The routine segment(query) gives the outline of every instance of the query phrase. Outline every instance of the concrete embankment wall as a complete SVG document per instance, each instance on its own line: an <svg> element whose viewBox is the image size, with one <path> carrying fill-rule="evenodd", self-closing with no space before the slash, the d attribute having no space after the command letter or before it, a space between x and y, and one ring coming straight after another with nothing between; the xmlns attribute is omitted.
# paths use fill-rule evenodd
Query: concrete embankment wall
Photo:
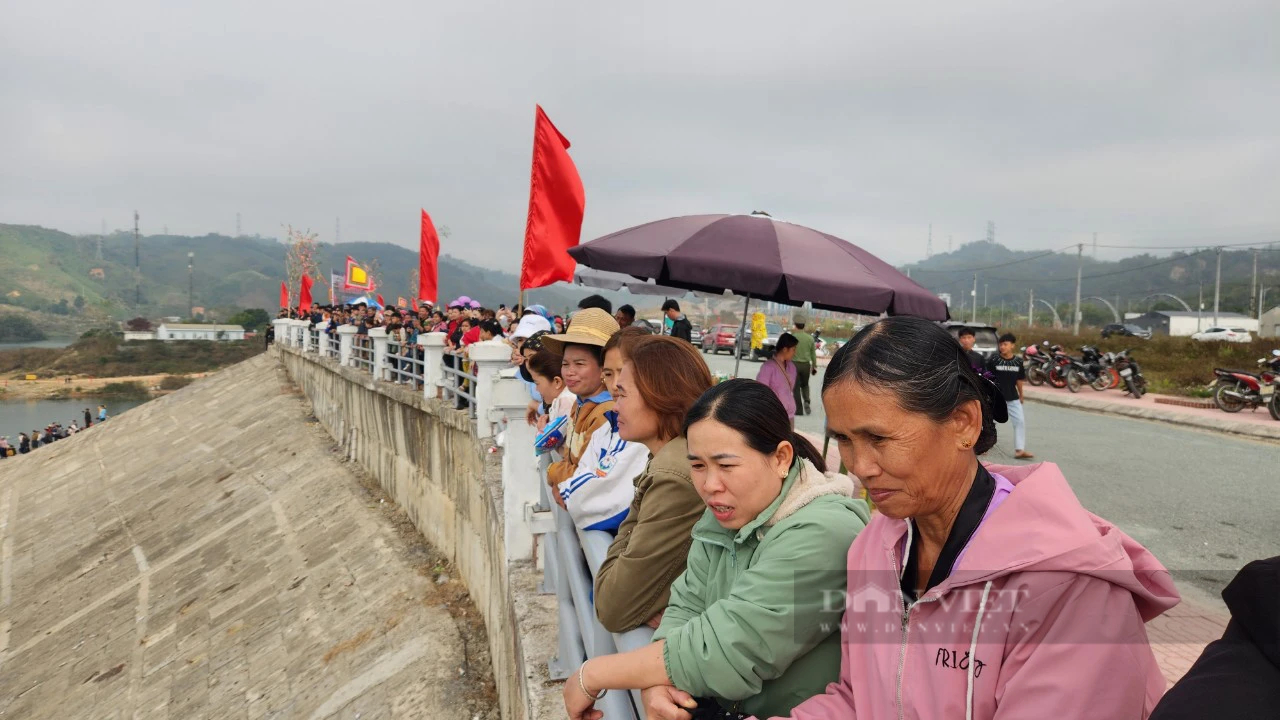
<svg viewBox="0 0 1280 720"><path fill-rule="evenodd" d="M370 473L407 513L427 540L451 559L486 622L493 668L504 720L549 717L543 709L558 691L544 689L545 668L532 659L555 645L554 627L546 641L547 628L539 620L550 613L537 605L535 572L529 567L508 565L505 558L500 454L488 452L487 443L480 442L468 414L400 386L373 381L368 374L286 348L277 348L287 373L310 401L317 419L347 452L348 457Z"/></svg>

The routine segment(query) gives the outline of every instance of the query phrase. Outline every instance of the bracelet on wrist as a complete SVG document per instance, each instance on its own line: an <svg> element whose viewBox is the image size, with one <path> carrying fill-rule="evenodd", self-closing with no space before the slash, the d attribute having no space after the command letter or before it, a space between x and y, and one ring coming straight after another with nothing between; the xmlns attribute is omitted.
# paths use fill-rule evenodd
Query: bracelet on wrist
<svg viewBox="0 0 1280 720"><path fill-rule="evenodd" d="M585 684L584 677L585 667L588 661L584 661L579 670L578 675L578 683L581 690L587 697L593 700L598 700L604 697L608 689L603 689L597 694L593 695L587 688Z"/></svg>

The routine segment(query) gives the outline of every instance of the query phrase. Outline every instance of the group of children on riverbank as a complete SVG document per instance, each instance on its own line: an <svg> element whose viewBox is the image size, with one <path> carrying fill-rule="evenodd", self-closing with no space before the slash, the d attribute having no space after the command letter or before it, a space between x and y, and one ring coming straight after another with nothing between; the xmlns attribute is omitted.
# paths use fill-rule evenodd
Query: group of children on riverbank
<svg viewBox="0 0 1280 720"><path fill-rule="evenodd" d="M92 426L94 418L89 408L84 408L84 426L78 425L74 419L66 427L57 422L49 424L42 430L32 430L29 436L26 432L19 433L17 442L11 442L9 436L0 436L0 460L19 454L26 454L40 447L71 436ZM108 417L106 405L98 405L97 423L105 422Z"/></svg>

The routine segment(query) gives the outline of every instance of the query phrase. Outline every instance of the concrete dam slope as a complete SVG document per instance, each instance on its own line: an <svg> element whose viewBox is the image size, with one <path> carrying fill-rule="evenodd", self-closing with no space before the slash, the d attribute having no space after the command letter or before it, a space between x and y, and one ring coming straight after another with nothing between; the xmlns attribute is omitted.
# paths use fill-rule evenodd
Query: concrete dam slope
<svg viewBox="0 0 1280 720"><path fill-rule="evenodd" d="M0 461L0 718L432 718L497 718L485 640L468 634L464 590L395 522L391 500L382 501L337 450L273 355L258 356L35 453Z"/></svg>

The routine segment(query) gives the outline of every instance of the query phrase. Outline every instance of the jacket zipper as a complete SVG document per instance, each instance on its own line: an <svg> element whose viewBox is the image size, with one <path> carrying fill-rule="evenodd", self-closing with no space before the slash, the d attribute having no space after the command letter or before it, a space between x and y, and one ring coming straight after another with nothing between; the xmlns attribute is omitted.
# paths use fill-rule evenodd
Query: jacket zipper
<svg viewBox="0 0 1280 720"><path fill-rule="evenodd" d="M907 605L905 597L900 594L903 606L901 639L896 687L896 699L898 714L898 720L905 720L905 711L902 692L902 688L905 671L905 662L909 636L909 623L911 611L920 604L937 600L937 597L923 597ZM890 557L892 565L900 576L901 572L898 568L898 564L894 552L891 548L887 553Z"/></svg>

